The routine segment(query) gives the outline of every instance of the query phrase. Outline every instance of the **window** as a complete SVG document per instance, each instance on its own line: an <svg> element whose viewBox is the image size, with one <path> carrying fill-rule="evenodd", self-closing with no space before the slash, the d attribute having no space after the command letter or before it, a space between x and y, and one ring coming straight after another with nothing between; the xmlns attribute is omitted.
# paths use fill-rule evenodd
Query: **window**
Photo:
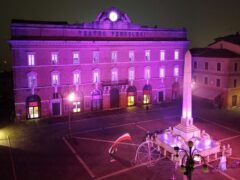
<svg viewBox="0 0 240 180"><path fill-rule="evenodd" d="M197 62L195 60L194 62L193 66L194 64L194 69L197 69Z"/></svg>
<svg viewBox="0 0 240 180"><path fill-rule="evenodd" d="M207 85L208 83L208 77L205 77L204 80L204 84Z"/></svg>
<svg viewBox="0 0 240 180"><path fill-rule="evenodd" d="M179 52L180 51L176 50L174 52L174 60L178 60L179 58Z"/></svg>
<svg viewBox="0 0 240 180"><path fill-rule="evenodd" d="M117 60L117 51L112 51L111 56L112 62L116 62Z"/></svg>
<svg viewBox="0 0 240 180"><path fill-rule="evenodd" d="M145 80L149 80L150 78L150 68L149 67L145 67L144 72L144 76Z"/></svg>
<svg viewBox="0 0 240 180"><path fill-rule="evenodd" d="M112 68L111 75L111 80L114 81L118 81L118 71L115 67L113 70Z"/></svg>
<svg viewBox="0 0 240 180"><path fill-rule="evenodd" d="M77 102L73 102L73 111L74 113L82 111L81 110L81 104L78 100Z"/></svg>
<svg viewBox="0 0 240 180"><path fill-rule="evenodd" d="M217 63L217 71L221 71L221 63Z"/></svg>
<svg viewBox="0 0 240 180"><path fill-rule="evenodd" d="M80 83L80 72L77 70L73 72L73 84L75 85L79 85Z"/></svg>
<svg viewBox="0 0 240 180"><path fill-rule="evenodd" d="M174 67L174 75L175 77L179 76L179 68L178 67Z"/></svg>
<svg viewBox="0 0 240 180"><path fill-rule="evenodd" d="M93 54L93 63L98 63L99 61L99 52L98 51L94 51Z"/></svg>
<svg viewBox="0 0 240 180"><path fill-rule="evenodd" d="M205 70L208 70L208 62L205 62Z"/></svg>
<svg viewBox="0 0 240 180"><path fill-rule="evenodd" d="M135 72L134 68L129 68L128 75L128 80L131 81L135 79Z"/></svg>
<svg viewBox="0 0 240 180"><path fill-rule="evenodd" d="M29 88L33 88L37 87L37 73L33 72L29 72L31 73L28 73L28 86Z"/></svg>
<svg viewBox="0 0 240 180"><path fill-rule="evenodd" d="M165 70L162 66L160 69L160 78L164 78L165 76Z"/></svg>
<svg viewBox="0 0 240 180"><path fill-rule="evenodd" d="M93 73L93 83L99 83L100 81L99 70L94 70Z"/></svg>
<svg viewBox="0 0 240 180"><path fill-rule="evenodd" d="M166 51L162 50L160 52L160 60L163 61L165 60L165 52Z"/></svg>
<svg viewBox="0 0 240 180"><path fill-rule="evenodd" d="M216 86L219 87L220 87L221 83L220 85L220 79L216 79Z"/></svg>
<svg viewBox="0 0 240 180"><path fill-rule="evenodd" d="M130 51L129 52L129 61L132 62L134 61L134 51L132 50Z"/></svg>
<svg viewBox="0 0 240 180"><path fill-rule="evenodd" d="M35 54L32 53L28 53L28 65L30 66L34 66L35 64Z"/></svg>
<svg viewBox="0 0 240 180"><path fill-rule="evenodd" d="M146 61L150 61L150 50L145 50L145 59Z"/></svg>
<svg viewBox="0 0 240 180"><path fill-rule="evenodd" d="M237 79L234 79L234 87L237 87Z"/></svg>
<svg viewBox="0 0 240 180"><path fill-rule="evenodd" d="M51 56L51 62L54 66L55 65L58 63L58 54L56 53L52 53Z"/></svg>
<svg viewBox="0 0 240 180"><path fill-rule="evenodd" d="M238 63L234 63L234 71L237 71L238 69Z"/></svg>
<svg viewBox="0 0 240 180"><path fill-rule="evenodd" d="M79 52L73 52L73 64L79 64Z"/></svg>
<svg viewBox="0 0 240 180"><path fill-rule="evenodd" d="M59 72L55 71L54 72L53 71L51 75L52 77L52 85L55 86L60 84Z"/></svg>

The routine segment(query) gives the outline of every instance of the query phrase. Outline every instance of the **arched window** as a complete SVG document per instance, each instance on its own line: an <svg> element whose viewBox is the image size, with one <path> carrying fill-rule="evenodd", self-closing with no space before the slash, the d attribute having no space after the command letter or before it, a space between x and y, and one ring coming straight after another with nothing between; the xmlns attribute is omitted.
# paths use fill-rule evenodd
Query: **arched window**
<svg viewBox="0 0 240 180"><path fill-rule="evenodd" d="M177 77L179 76L179 67L175 66L174 69L174 76Z"/></svg>
<svg viewBox="0 0 240 180"><path fill-rule="evenodd" d="M80 58L79 54L79 53L80 52L76 51L74 52L73 53L73 64L79 64L79 58L80 60L79 56Z"/></svg>
<svg viewBox="0 0 240 180"><path fill-rule="evenodd" d="M135 69L132 67L128 69L128 80L131 81L135 79Z"/></svg>
<svg viewBox="0 0 240 180"><path fill-rule="evenodd" d="M51 74L51 82L53 86L56 86L60 84L60 73L57 71L53 71Z"/></svg>
<svg viewBox="0 0 240 180"><path fill-rule="evenodd" d="M29 52L28 55L28 65L30 66L34 66L35 64L35 53L31 52Z"/></svg>
<svg viewBox="0 0 240 180"><path fill-rule="evenodd" d="M145 59L146 61L150 61L150 50L145 50Z"/></svg>
<svg viewBox="0 0 240 180"><path fill-rule="evenodd" d="M179 50L175 50L174 53L174 60L179 60Z"/></svg>
<svg viewBox="0 0 240 180"><path fill-rule="evenodd" d="M37 73L32 71L33 72L30 72L27 74L28 78L28 86L29 88L33 88L37 87Z"/></svg>
<svg viewBox="0 0 240 180"><path fill-rule="evenodd" d="M93 83L99 83L100 81L100 73L98 69L95 69L93 72Z"/></svg>
<svg viewBox="0 0 240 180"><path fill-rule="evenodd" d="M164 50L160 50L160 60L163 61L165 60L165 51Z"/></svg>
<svg viewBox="0 0 240 180"><path fill-rule="evenodd" d="M114 81L118 81L118 69L117 68L113 68L111 71L111 80Z"/></svg>
<svg viewBox="0 0 240 180"><path fill-rule="evenodd" d="M159 74L160 78L164 78L165 76L165 68L164 67L160 67L160 71Z"/></svg>
<svg viewBox="0 0 240 180"><path fill-rule="evenodd" d="M150 75L150 67L145 67L144 70L144 78L145 80L149 80L151 76Z"/></svg>
<svg viewBox="0 0 240 180"><path fill-rule="evenodd" d="M80 83L80 71L79 70L75 70L74 72L73 70L73 84L75 85L79 85Z"/></svg>

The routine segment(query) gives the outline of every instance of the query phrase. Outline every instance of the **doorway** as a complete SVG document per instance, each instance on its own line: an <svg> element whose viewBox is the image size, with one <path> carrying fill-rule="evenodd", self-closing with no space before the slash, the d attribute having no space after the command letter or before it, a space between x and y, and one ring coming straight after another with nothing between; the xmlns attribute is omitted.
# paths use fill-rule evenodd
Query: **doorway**
<svg viewBox="0 0 240 180"><path fill-rule="evenodd" d="M119 90L116 88L114 88L110 90L110 108L115 108L119 107Z"/></svg>

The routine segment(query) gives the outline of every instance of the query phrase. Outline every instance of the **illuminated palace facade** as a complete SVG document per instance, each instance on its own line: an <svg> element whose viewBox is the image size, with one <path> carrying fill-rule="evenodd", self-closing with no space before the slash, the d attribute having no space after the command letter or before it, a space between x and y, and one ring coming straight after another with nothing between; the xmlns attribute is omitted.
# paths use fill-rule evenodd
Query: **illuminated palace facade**
<svg viewBox="0 0 240 180"><path fill-rule="evenodd" d="M11 26L11 38L10 43L13 61L13 68L15 103L15 109L17 118L22 119L28 119L63 115L69 112L78 113L89 111L107 110L114 108L124 108L130 106L158 103L175 99L181 96L182 88L184 55L188 47L187 33L184 28L163 28L142 26L132 23L127 14L116 8L109 8L99 13L95 21L89 23L75 24L69 24L65 22L52 22L13 20ZM74 93L74 98L69 102L68 97L70 93Z"/></svg>

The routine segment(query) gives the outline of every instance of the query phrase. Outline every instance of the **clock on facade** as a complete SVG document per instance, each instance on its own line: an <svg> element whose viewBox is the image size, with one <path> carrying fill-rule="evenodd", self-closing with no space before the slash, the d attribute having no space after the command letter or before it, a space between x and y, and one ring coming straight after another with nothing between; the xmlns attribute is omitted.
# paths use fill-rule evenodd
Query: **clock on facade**
<svg viewBox="0 0 240 180"><path fill-rule="evenodd" d="M113 22L117 21L118 17L118 16L117 12L113 11L112 10L109 14L109 19Z"/></svg>

